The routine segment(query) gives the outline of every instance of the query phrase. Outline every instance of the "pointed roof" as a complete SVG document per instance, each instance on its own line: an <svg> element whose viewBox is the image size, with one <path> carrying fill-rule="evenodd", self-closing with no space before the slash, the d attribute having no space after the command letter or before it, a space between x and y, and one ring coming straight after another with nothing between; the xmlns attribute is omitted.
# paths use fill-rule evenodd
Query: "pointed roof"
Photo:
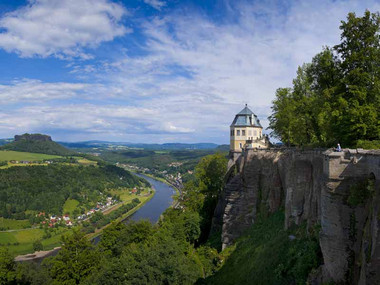
<svg viewBox="0 0 380 285"><path fill-rule="evenodd" d="M262 128L262 127L259 120L255 114L248 108L247 104L246 104L244 109L242 110L237 114L236 115L234 120L231 125L231 126L244 127L250 126L253 127L258 127Z"/></svg>
<svg viewBox="0 0 380 285"><path fill-rule="evenodd" d="M245 104L245 108L238 113L237 115L254 115L254 113L248 108L247 104Z"/></svg>

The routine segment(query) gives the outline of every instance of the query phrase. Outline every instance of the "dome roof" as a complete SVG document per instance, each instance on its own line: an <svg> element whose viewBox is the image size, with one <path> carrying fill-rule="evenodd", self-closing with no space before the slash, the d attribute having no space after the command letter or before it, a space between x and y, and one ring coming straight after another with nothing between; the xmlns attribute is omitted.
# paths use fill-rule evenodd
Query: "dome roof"
<svg viewBox="0 0 380 285"><path fill-rule="evenodd" d="M231 125L232 126L239 127L248 127L246 126L258 127L262 128L262 127L259 120L255 114L248 108L247 104L246 104L244 109L242 110L237 114L236 115L234 120Z"/></svg>

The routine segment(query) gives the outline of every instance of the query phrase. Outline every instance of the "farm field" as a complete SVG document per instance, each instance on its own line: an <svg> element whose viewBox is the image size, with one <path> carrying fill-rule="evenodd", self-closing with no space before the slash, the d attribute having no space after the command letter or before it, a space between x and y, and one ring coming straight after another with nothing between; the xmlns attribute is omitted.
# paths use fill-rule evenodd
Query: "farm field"
<svg viewBox="0 0 380 285"><path fill-rule="evenodd" d="M134 194L130 194L131 189L111 190L111 194L114 195L119 195L122 202L123 203L120 203L103 212L106 215L122 206L122 205L126 204L130 202L135 198L138 198L142 203L142 205L147 198L147 197L150 192L149 193L149 188L147 188L141 191L141 196Z"/></svg>
<svg viewBox="0 0 380 285"><path fill-rule="evenodd" d="M79 163L83 165L97 165L97 162L95 161L90 160L86 158L75 156L74 155L75 160L76 158L78 162Z"/></svg>
<svg viewBox="0 0 380 285"><path fill-rule="evenodd" d="M44 239L42 239L44 235L44 229L32 229L20 230L12 232L0 232L0 246L7 246L10 252L15 255L19 255L33 252L33 243L37 240L41 240L42 245L44 250L49 250L61 245L61 238L63 234L68 233L71 229L64 228L60 228L55 232L51 234L51 237Z"/></svg>
<svg viewBox="0 0 380 285"><path fill-rule="evenodd" d="M47 159L60 158L62 157L57 155L52 155L37 153L21 152L17 151L13 151L1 150L0 153L0 161L20 160L35 161L39 161Z"/></svg>
<svg viewBox="0 0 380 285"><path fill-rule="evenodd" d="M31 226L29 220L22 220L8 219L1 217L0 218L0 230L7 230L22 229L27 228Z"/></svg>

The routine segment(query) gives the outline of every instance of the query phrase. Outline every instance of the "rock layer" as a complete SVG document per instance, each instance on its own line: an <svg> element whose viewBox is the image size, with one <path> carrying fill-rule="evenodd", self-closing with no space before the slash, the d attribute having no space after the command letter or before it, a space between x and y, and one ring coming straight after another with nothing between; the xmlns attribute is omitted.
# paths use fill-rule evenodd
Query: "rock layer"
<svg viewBox="0 0 380 285"><path fill-rule="evenodd" d="M232 154L228 169L226 186L220 198L215 212L212 231L216 231L221 228L223 248L229 245L254 223L258 211L265 215L284 208L285 214L285 228L305 222L310 226L321 224L320 242L324 263L323 267L319 270L320 274L314 278L318 283L329 281L342 282L354 284L376 284L380 282L380 216L379 207L380 195L379 191L380 167L380 151L346 150L342 152L337 152L318 150L305 151L290 149L280 150L247 150L239 156ZM369 196L358 204L352 205L348 201L353 185L360 185L369 179L374 179L374 184Z"/></svg>

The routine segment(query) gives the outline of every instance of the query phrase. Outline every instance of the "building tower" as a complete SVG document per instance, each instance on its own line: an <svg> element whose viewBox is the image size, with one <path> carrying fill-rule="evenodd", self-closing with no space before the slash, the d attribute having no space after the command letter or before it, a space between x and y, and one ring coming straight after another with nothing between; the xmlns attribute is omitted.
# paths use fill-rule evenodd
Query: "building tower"
<svg viewBox="0 0 380 285"><path fill-rule="evenodd" d="M241 152L245 148L267 148L269 142L267 136L263 136L262 131L262 127L259 120L255 114L250 110L246 104L244 109L239 112L235 117L230 127L230 151L235 152Z"/></svg>

